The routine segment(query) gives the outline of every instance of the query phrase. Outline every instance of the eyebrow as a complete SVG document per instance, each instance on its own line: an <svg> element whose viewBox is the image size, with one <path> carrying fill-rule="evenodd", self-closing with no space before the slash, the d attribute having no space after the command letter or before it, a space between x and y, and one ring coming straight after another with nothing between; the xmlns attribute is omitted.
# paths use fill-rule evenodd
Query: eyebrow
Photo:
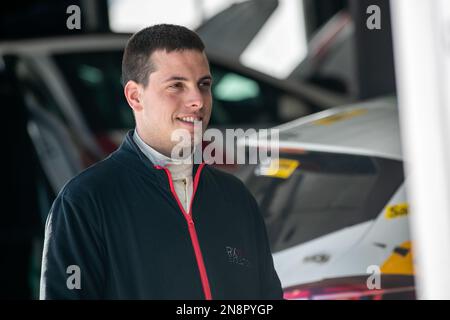
<svg viewBox="0 0 450 320"><path fill-rule="evenodd" d="M189 80L185 77L181 76L171 76L163 81L163 83L171 81L187 81ZM212 82L212 76L210 75L206 75L202 77L197 81L200 82L206 80L211 80Z"/></svg>

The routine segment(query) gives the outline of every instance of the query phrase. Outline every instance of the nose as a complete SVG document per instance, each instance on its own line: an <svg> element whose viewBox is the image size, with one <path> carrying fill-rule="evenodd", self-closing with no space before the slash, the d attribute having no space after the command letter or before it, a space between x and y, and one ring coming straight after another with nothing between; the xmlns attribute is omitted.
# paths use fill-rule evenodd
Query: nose
<svg viewBox="0 0 450 320"><path fill-rule="evenodd" d="M192 89L194 90L191 90L187 98L186 102L186 106L189 108L200 109L203 107L204 103L204 98L201 92L197 89Z"/></svg>

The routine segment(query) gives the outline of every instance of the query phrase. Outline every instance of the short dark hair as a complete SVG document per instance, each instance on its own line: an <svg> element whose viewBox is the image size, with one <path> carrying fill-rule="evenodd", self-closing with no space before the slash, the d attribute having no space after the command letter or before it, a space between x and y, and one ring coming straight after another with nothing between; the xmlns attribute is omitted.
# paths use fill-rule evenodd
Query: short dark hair
<svg viewBox="0 0 450 320"><path fill-rule="evenodd" d="M130 79L147 87L149 74L155 70L150 58L151 54L157 50L164 50L168 52L179 50L192 49L204 52L204 44L198 35L193 31L183 26L168 24L158 24L146 28L136 33L131 37L126 45L122 61L122 84L125 85Z"/></svg>

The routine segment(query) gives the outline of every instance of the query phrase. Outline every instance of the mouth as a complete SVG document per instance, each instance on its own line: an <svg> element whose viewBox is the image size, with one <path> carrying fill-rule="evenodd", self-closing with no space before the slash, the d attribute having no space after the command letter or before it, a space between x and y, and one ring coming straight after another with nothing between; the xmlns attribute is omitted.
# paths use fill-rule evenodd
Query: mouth
<svg viewBox="0 0 450 320"><path fill-rule="evenodd" d="M176 119L185 124L190 125L194 125L195 122L201 122L202 120L202 118L197 116L187 116L185 117L177 117Z"/></svg>

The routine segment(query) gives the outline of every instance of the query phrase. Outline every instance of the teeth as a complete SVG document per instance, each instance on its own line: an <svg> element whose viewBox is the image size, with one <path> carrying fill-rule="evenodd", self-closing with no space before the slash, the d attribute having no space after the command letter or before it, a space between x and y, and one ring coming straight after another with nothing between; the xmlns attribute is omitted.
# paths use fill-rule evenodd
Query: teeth
<svg viewBox="0 0 450 320"><path fill-rule="evenodd" d="M183 117L178 119L181 119L182 121L189 122L193 123L195 121L199 121L199 119L192 117Z"/></svg>

